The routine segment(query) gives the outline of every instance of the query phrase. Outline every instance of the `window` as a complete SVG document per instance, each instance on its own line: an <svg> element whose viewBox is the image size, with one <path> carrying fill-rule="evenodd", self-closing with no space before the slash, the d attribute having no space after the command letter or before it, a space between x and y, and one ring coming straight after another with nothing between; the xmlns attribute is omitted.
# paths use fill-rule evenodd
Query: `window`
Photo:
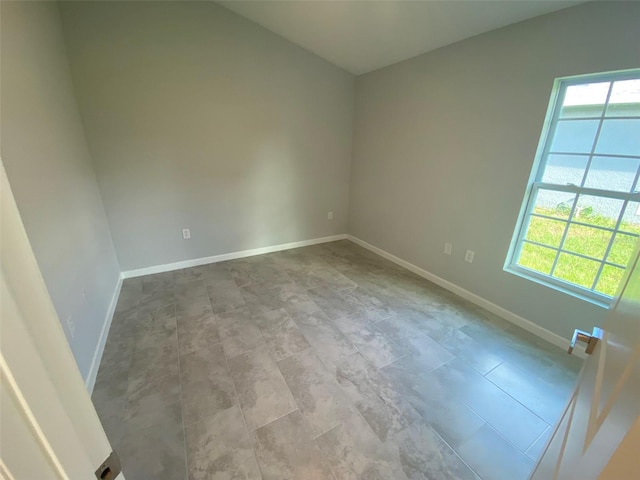
<svg viewBox="0 0 640 480"><path fill-rule="evenodd" d="M640 233L640 70L569 78L556 80L535 163L506 265L506 270L572 294L607 304L615 293Z"/></svg>

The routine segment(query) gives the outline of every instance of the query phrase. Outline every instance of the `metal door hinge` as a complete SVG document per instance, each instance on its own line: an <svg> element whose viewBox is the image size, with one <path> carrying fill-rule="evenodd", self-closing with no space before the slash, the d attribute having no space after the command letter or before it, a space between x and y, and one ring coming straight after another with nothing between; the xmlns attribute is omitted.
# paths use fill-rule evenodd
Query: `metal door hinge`
<svg viewBox="0 0 640 480"><path fill-rule="evenodd" d="M590 334L584 331L576 329L574 332L568 351L569 354L572 354L574 348L577 342L581 342L586 343L585 354L592 354L595 348L598 343L602 338L603 330L597 327L594 327L592 333Z"/></svg>
<svg viewBox="0 0 640 480"><path fill-rule="evenodd" d="M119 458L115 452L111 452L109 456L100 466L95 473L97 479L102 480L114 480L121 472L121 468Z"/></svg>

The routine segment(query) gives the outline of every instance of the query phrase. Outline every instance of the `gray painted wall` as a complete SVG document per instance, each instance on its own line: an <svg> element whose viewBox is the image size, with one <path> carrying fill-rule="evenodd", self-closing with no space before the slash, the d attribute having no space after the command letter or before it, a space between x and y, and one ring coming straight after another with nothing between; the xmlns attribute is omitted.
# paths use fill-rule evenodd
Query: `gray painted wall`
<svg viewBox="0 0 640 480"><path fill-rule="evenodd" d="M502 271L536 150L553 82L556 77L640 67L640 2L590 3L493 31L356 78L356 115L350 201L349 233L400 257L565 337L578 327L587 329L603 320L605 309ZM454 255L449 257L442 254L445 241L454 242ZM465 249L476 251L474 264L463 262Z"/></svg>
<svg viewBox="0 0 640 480"><path fill-rule="evenodd" d="M1 74L2 96L0 112L2 128L1 156L30 241L51 297L82 375L87 376L120 273L82 125L74 95L57 6L52 2L3 2L1 6ZM70 314L76 327L72 336L66 320Z"/></svg>
<svg viewBox="0 0 640 480"><path fill-rule="evenodd" d="M211 2L62 2L60 6L75 84L116 250L123 270L133 269L342 233L346 233L354 99L354 77L314 55ZM191 228L191 240L182 240L181 228ZM327 221L327 211L334 211L334 221Z"/></svg>

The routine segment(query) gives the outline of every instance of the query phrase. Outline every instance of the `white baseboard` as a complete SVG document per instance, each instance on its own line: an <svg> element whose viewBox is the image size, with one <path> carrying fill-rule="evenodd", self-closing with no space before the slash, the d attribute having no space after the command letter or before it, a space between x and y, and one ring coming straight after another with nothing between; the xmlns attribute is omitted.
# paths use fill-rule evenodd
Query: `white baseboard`
<svg viewBox="0 0 640 480"><path fill-rule="evenodd" d="M85 384L90 396L93 391L98 371L106 343L110 327L113 319L123 280L123 276L120 275L110 303L109 308L106 314L98 341L89 371L85 379Z"/></svg>
<svg viewBox="0 0 640 480"><path fill-rule="evenodd" d="M312 239L296 242L240 251L208 257L204 257L188 260L121 272L124 279L166 272L203 265L264 254L329 242L347 239L346 233L337 235Z"/></svg>
<svg viewBox="0 0 640 480"><path fill-rule="evenodd" d="M347 235L348 239L357 244L383 257L432 282L483 308L514 324L535 335L565 350L568 346L568 340L543 327L481 297L461 287L379 248L351 235ZM580 357L584 358L584 354L577 350L575 354Z"/></svg>

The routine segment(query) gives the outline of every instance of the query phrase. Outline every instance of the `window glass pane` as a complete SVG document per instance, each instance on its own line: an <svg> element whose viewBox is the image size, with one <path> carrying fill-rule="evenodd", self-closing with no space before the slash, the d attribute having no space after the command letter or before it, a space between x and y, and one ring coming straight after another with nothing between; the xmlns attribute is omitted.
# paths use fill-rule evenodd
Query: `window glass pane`
<svg viewBox="0 0 640 480"><path fill-rule="evenodd" d="M550 272L556 256L556 251L549 248L539 246L524 242L521 251L517 264L523 267L531 269L548 275Z"/></svg>
<svg viewBox="0 0 640 480"><path fill-rule="evenodd" d="M611 228L615 228L624 202L621 200L604 197L587 195L580 195L577 204L572 220L583 223Z"/></svg>
<svg viewBox="0 0 640 480"><path fill-rule="evenodd" d="M569 86L566 90L565 96L559 118L593 117L602 115L604 104L609 90L610 82L595 83Z"/></svg>
<svg viewBox="0 0 640 480"><path fill-rule="evenodd" d="M608 296L613 297L616 293L620 281L624 273L624 269L619 268L607 265L605 265L601 273L595 290Z"/></svg>
<svg viewBox="0 0 640 480"><path fill-rule="evenodd" d="M535 202L534 204L533 213L549 216L557 218L568 219L570 214L573 203L575 198L575 194L542 189L538 189Z"/></svg>
<svg viewBox="0 0 640 480"><path fill-rule="evenodd" d="M599 137L595 152L597 153L619 155L633 155L640 156L640 119L608 119L603 121L602 128Z"/></svg>
<svg viewBox="0 0 640 480"><path fill-rule="evenodd" d="M532 241L555 247L559 247L561 239L563 235L566 226L566 222L558 220L554 220L533 216L531 216L527 230L526 239Z"/></svg>
<svg viewBox="0 0 640 480"><path fill-rule="evenodd" d="M591 289L600 265L600 262L587 259L566 253L561 253L558 260L553 276L566 281L586 288Z"/></svg>
<svg viewBox="0 0 640 480"><path fill-rule="evenodd" d="M569 120L558 122L551 146L550 151L555 152L584 153L590 153L595 139L595 135L599 124L599 120ZM607 153L621 153L616 151Z"/></svg>
<svg viewBox="0 0 640 480"><path fill-rule="evenodd" d="M636 234L640 234L640 202L629 202L625 210L619 229L621 231L628 232Z"/></svg>
<svg viewBox="0 0 640 480"><path fill-rule="evenodd" d="M614 238L611 249L607 258L608 262L614 263L619 265L626 266L630 260L636 244L638 237L621 233L617 233Z"/></svg>
<svg viewBox="0 0 640 480"><path fill-rule="evenodd" d="M588 160L588 156L584 155L560 155L550 154L547 159L542 178L542 182L564 185L570 184L581 185L585 170Z"/></svg>
<svg viewBox="0 0 640 480"><path fill-rule="evenodd" d="M601 260L604 256L612 235L612 232L595 228L572 224L569 227L562 249L572 252L578 253Z"/></svg>
<svg viewBox="0 0 640 480"><path fill-rule="evenodd" d="M614 82L611 95L607 109L606 116L640 116L640 79L627 80Z"/></svg>
<svg viewBox="0 0 640 480"><path fill-rule="evenodd" d="M640 164L640 160L627 158L613 157L603 157L597 156L592 159L587 176L585 180L585 187L626 192L630 192L637 172Z"/></svg>

